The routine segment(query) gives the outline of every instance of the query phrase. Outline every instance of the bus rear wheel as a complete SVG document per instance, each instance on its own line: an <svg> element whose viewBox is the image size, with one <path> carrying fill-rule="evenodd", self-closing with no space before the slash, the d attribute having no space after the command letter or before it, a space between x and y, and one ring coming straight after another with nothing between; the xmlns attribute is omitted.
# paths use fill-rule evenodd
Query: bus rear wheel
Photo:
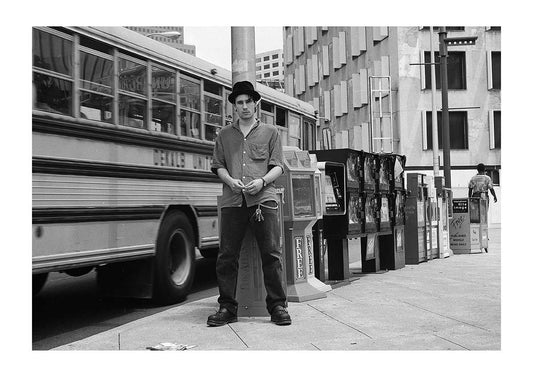
<svg viewBox="0 0 533 377"><path fill-rule="evenodd" d="M158 302L164 304L171 304L185 299L192 285L194 279L195 261L194 235L192 227L186 215L179 211L175 211L168 214L163 220L161 224L156 244L155 268L154 281L154 299Z"/></svg>

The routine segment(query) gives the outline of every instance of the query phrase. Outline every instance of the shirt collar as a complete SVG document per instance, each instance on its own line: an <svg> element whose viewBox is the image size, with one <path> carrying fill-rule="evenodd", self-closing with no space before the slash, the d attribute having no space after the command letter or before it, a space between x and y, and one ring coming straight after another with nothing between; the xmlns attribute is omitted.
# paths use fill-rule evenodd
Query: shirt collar
<svg viewBox="0 0 533 377"><path fill-rule="evenodd" d="M250 131L251 132L252 130L260 125L260 122L258 118L255 118L255 121ZM240 131L239 123L239 119L237 119L233 124L232 126L236 129Z"/></svg>

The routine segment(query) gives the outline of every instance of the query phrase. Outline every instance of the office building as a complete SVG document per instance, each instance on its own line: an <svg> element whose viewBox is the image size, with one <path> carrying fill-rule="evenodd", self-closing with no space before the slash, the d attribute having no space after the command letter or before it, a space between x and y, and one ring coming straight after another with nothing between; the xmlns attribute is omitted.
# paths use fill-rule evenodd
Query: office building
<svg viewBox="0 0 533 377"><path fill-rule="evenodd" d="M256 54L256 81L276 89L283 91L284 70L283 59L283 49L279 49Z"/></svg>
<svg viewBox="0 0 533 377"><path fill-rule="evenodd" d="M439 48L439 28L435 27L431 37L429 27L319 27L284 27L285 92L314 105L318 115L317 148L348 148L377 152L391 152L407 155L407 171L417 171L433 175L432 128L432 98L430 66L421 64L430 62L430 36L437 56ZM498 197L501 171L501 27L480 26L476 27L447 27L447 37L478 37L474 45L448 46L448 69L451 178L454 197L466 197L468 181L476 172L475 166L481 161L487 166L495 184ZM438 127L441 128L441 105L440 72L437 64L436 75L436 106L438 114ZM489 222L500 222L500 202L490 205ZM439 136L441 176L443 163L441 140Z"/></svg>

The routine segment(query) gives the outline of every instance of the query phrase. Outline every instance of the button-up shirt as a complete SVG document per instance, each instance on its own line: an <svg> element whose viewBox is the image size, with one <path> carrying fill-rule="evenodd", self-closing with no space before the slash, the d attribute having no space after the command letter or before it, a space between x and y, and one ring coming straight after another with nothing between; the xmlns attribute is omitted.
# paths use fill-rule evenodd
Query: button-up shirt
<svg viewBox="0 0 533 377"><path fill-rule="evenodd" d="M216 174L219 168L225 168L233 179L240 179L246 186L251 180L263 178L274 166L279 166L283 169L281 140L278 131L275 126L256 121L246 136L242 133L237 120L231 125L221 129L215 141L211 170ZM248 207L270 200L277 200L276 190L272 182L254 195L243 193ZM242 206L243 192L235 193L224 183L221 207L238 207Z"/></svg>

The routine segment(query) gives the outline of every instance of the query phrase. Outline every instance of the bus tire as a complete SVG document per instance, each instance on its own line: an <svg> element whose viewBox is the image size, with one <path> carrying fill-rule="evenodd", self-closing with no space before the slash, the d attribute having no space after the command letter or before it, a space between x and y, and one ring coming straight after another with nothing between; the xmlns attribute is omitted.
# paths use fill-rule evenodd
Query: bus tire
<svg viewBox="0 0 533 377"><path fill-rule="evenodd" d="M195 254L194 235L192 227L186 215L179 211L174 211L165 216L160 227L156 244L156 253L154 267L154 298L158 303L167 304L171 304L185 299L192 285L194 279L195 263Z"/></svg>
<svg viewBox="0 0 533 377"><path fill-rule="evenodd" d="M32 294L35 295L39 293L42 289L44 286L48 276L48 273L42 273L38 274L33 274L32 277Z"/></svg>

